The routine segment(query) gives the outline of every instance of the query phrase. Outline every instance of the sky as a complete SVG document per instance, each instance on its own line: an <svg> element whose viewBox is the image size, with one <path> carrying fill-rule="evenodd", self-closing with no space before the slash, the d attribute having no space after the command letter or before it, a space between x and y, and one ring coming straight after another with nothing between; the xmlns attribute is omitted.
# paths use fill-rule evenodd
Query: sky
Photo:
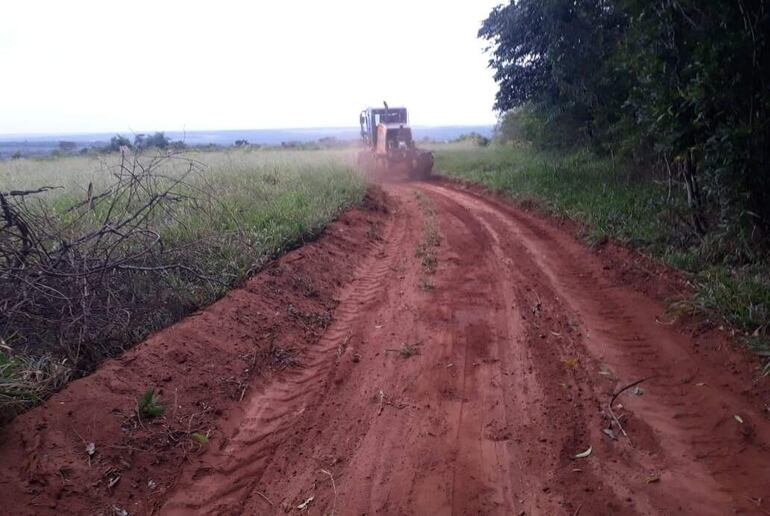
<svg viewBox="0 0 770 516"><path fill-rule="evenodd" d="M492 109L496 87L483 50L484 42L475 36L482 21L499 0L283 0L219 1L135 0L128 2L76 0L2 0L0 7L0 134L123 132L355 126L361 108L387 102L408 107L412 125L477 125L494 123L496 116Z"/></svg>

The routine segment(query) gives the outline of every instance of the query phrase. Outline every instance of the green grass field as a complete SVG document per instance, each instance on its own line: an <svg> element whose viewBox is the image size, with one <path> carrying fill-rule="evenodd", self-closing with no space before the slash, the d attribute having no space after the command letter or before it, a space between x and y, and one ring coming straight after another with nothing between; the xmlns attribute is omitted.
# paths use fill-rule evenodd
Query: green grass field
<svg viewBox="0 0 770 516"><path fill-rule="evenodd" d="M191 205L179 210L173 220L159 220L158 224L166 242L176 244L213 238L219 241L228 235L237 235L239 242L229 241L231 248L219 249L225 254L208 257L214 261L205 267L225 280L236 278L259 261L316 234L343 209L362 198L365 188L364 180L355 170L352 154L346 150L292 151L260 149L216 152L187 152L160 164L158 172L173 178L185 174L190 159L201 165L188 176L182 189L189 189L194 196L197 188L216 199L215 206L204 213ZM61 187L38 196L62 217L64 208L85 197L90 182L96 192L109 185L120 157L114 155L95 157L74 157L57 159L0 161L0 191L31 189L47 186Z"/></svg>
<svg viewBox="0 0 770 516"><path fill-rule="evenodd" d="M592 242L608 237L633 246L687 272L696 287L696 296L677 305L696 309L725 320L745 333L751 346L770 357L767 336L770 317L770 265L760 256L734 261L730 242L713 235L696 242L684 237L672 214L677 205L676 192L669 203L668 183L632 174L624 163L608 158L600 158L585 150L566 154L537 151L526 145L491 145L483 148L464 141L463 143L434 146L436 168L440 174L477 183L505 193L517 201L534 201L541 209L587 223L589 229L588 240Z"/></svg>
<svg viewBox="0 0 770 516"><path fill-rule="evenodd" d="M133 285L132 299L136 308L122 342L100 348L98 352L83 351L80 342L47 342L56 340L54 326L48 339L44 334L27 335L0 316L0 413L4 405L19 408L44 398L69 378L88 371L101 360L146 337L149 333L172 323L196 308L209 304L270 259L315 236L344 209L360 201L365 193L365 179L355 170L352 150L319 150L235 149L216 152L188 152L157 161L152 153L139 157L139 167L154 166L153 185L160 188L184 176L184 182L173 187L176 199L149 213L145 225L162 238L165 262L150 265L164 266L171 262L187 267L124 274ZM28 197L31 213L47 213L53 233L63 240L71 241L101 226L110 203L98 204L91 209L69 209L86 199L90 183L95 194L111 188L120 169L120 155L0 161L0 191L29 190L51 185L57 189ZM123 245L114 252L129 254L133 245ZM54 250L57 242L51 241L47 246ZM154 309L141 311L142 303Z"/></svg>
<svg viewBox="0 0 770 516"><path fill-rule="evenodd" d="M465 144L437 146L436 151L436 167L441 173L481 184L495 190L503 191L518 200L535 200L549 211L587 222L591 229L591 238L597 239L608 236L645 246L662 246L667 238L657 215L662 209L666 193L664 186L648 182L633 182L618 164L609 159L598 159L587 152L563 156L553 153L538 153L526 147L513 147L498 145L483 147Z"/></svg>

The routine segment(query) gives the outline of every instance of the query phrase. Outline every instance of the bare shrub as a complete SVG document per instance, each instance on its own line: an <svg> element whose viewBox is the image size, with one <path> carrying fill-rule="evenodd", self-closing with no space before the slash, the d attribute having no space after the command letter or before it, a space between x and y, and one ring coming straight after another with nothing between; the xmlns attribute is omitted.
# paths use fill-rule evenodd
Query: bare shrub
<svg viewBox="0 0 770 516"><path fill-rule="evenodd" d="M137 151L125 146L118 153L40 161L0 162L0 407L0 420L47 397L72 377L88 373L105 358L115 356L151 333L216 300L234 285L267 264L271 258L313 237L345 207L363 198L364 182L352 167L353 159L348 151L269 151L235 150L224 152ZM314 296L314 285L297 285Z"/></svg>
<svg viewBox="0 0 770 516"><path fill-rule="evenodd" d="M52 186L31 190L0 192L0 342L6 349L25 350L24 356L43 357L53 355L62 367L36 367L63 376L86 371L101 360L144 336L162 322L153 320L157 309L167 304L162 279L193 277L202 282L219 281L207 277L193 266L194 243L174 247L162 237L160 227L178 219L180 210L209 210L215 201L209 193L186 182L186 178L203 167L198 162L169 153L143 159L137 154L123 153L119 165L111 170L111 183L98 193L90 184L85 199L51 203L41 199ZM159 165L168 160L184 160L185 171L172 177L158 172ZM19 363L11 359L0 378L4 384L19 383ZM13 401L14 408L41 396L26 396L21 389ZM55 386L60 380L52 379L50 383ZM0 409L7 404L0 398Z"/></svg>

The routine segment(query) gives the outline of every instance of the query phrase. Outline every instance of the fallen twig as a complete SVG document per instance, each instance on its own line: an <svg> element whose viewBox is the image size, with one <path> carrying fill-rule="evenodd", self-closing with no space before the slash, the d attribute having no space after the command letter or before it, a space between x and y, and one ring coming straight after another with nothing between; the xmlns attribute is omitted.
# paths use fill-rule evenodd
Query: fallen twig
<svg viewBox="0 0 770 516"><path fill-rule="evenodd" d="M45 192L50 190L57 189L61 189L65 187L61 186L44 186L37 189L31 190L12 190L8 192L0 192L0 194L8 196L23 196L32 195Z"/></svg>
<svg viewBox="0 0 770 516"><path fill-rule="evenodd" d="M612 407L617 397L625 391L642 383L654 377L654 375L639 380L629 384L621 388L621 389L614 393L608 405L609 414L621 432L628 440L629 444L633 445L632 441L620 422L620 421L613 411Z"/></svg>
<svg viewBox="0 0 770 516"><path fill-rule="evenodd" d="M261 497L268 503L272 506L274 506L274 504L266 495L259 491L255 491L257 495L258 494Z"/></svg>
<svg viewBox="0 0 770 516"><path fill-rule="evenodd" d="M336 485L334 479L334 478L331 472L324 469L319 470L324 474L328 475L331 481L334 495L332 511L331 514L334 515L336 510L336 506L337 494Z"/></svg>

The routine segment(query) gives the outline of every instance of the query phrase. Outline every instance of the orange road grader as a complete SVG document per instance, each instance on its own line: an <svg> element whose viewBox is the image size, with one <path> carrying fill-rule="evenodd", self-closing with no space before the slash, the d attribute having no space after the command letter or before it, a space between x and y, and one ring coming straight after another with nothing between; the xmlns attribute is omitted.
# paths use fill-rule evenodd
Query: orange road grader
<svg viewBox="0 0 770 516"><path fill-rule="evenodd" d="M359 166L365 171L385 179L396 178L405 173L409 179L426 179L430 176L433 165L433 152L417 148L414 142L411 129L408 124L408 115L405 107L389 107L385 101L383 109L370 107L362 111L359 118L364 149L358 155Z"/></svg>

